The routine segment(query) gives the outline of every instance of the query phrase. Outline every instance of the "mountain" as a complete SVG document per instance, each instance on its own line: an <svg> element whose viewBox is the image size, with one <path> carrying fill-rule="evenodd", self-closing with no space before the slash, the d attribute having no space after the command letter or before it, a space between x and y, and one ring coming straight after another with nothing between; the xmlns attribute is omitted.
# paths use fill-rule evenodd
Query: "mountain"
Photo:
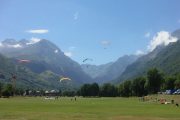
<svg viewBox="0 0 180 120"><path fill-rule="evenodd" d="M102 65L97 66L93 65L82 65L83 70L88 74L94 79L94 81L101 83L109 82L114 79L118 77L126 68L126 67L134 62L139 57L135 55L126 55L121 57L117 60L117 61Z"/></svg>
<svg viewBox="0 0 180 120"><path fill-rule="evenodd" d="M74 85L78 85L92 81L91 80L91 78L86 74L84 72L81 68L81 66L76 62L70 59L69 57L65 56L63 52L54 44L47 40L43 39L39 40L37 39L33 41L27 40L23 40L17 41L13 39L9 39L2 41L0 44L0 53L9 58L14 59L14 63L16 64L20 64L18 61L23 59L31 61L28 63L21 64L29 69L33 72L37 74L40 74L47 71L50 71L59 76L67 77L71 78Z"/></svg>
<svg viewBox="0 0 180 120"><path fill-rule="evenodd" d="M85 73L92 77L93 79L97 77L101 74L105 74L107 70L113 63L114 62L110 62L110 63L99 65L84 64L81 65L81 66Z"/></svg>
<svg viewBox="0 0 180 120"><path fill-rule="evenodd" d="M42 77L35 73L34 73L27 68L20 65L15 65L12 60L12 59L7 58L4 56L0 54L0 82L7 83L12 83L12 74L16 76L16 87L26 88L27 89L31 88L38 89L58 89L60 85L59 80L60 79L51 79L51 80L47 78L48 79L42 79ZM51 83L55 83L53 85L49 84Z"/></svg>
<svg viewBox="0 0 180 120"><path fill-rule="evenodd" d="M140 76L145 75L147 71L151 68L155 67L167 74L175 74L180 72L180 41L178 40L177 42L170 43L169 45L165 46L158 46L156 49L149 53L143 56L136 60L137 61L127 67L125 71L121 74L121 76L117 79L116 80L120 82L125 80L134 78ZM179 39L180 39L180 30L176 30L176 31L172 33L172 36L176 37Z"/></svg>
<svg viewBox="0 0 180 120"><path fill-rule="evenodd" d="M177 37L179 40L180 38L180 29L177 30L172 33L172 36Z"/></svg>

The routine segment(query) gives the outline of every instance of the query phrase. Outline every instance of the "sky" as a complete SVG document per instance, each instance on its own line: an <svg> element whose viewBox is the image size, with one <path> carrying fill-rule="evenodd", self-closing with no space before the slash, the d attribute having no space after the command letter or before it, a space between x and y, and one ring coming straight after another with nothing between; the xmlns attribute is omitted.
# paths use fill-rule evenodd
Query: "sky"
<svg viewBox="0 0 180 120"><path fill-rule="evenodd" d="M47 39L57 45L69 57L81 64L84 58L90 58L94 59L88 63L95 64L97 65L115 61L120 57L124 55L139 54L145 53L149 50L154 49L154 44L163 37L174 41L174 39L167 35L175 30L180 28L180 0L26 0L0 0L0 42L7 38L13 38L17 40L26 39ZM163 43L161 41L157 43Z"/></svg>

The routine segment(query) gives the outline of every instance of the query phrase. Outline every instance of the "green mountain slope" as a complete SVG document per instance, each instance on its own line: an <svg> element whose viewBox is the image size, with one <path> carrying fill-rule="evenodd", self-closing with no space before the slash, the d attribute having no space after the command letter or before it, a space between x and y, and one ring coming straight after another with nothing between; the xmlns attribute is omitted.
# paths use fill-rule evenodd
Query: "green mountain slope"
<svg viewBox="0 0 180 120"><path fill-rule="evenodd" d="M56 87L48 83L50 83L50 79L44 79L39 75L33 72L27 68L21 65L16 65L14 64L12 59L7 58L2 55L0 55L0 82L7 83L12 83L12 74L16 76L16 85L17 87L21 87L26 89L30 88L41 89L55 89L59 88L59 79L52 79L54 84L55 83L56 83Z"/></svg>
<svg viewBox="0 0 180 120"><path fill-rule="evenodd" d="M30 44L28 43L31 41L25 40L18 41L11 39L9 39L2 42L3 47L0 47L0 51L1 53L9 58L13 58L15 64L19 64L18 61L18 59L27 59L32 61L27 64L23 64L23 66L27 67L29 69L33 72L37 74L40 74L47 71L50 71L57 75L71 78L74 85L82 85L80 84L91 82L91 78L86 74L84 72L81 68L81 66L76 62L70 59L69 57L65 56L63 52L54 44L47 40L43 39L36 43ZM11 46L15 46L15 44L17 46L18 45L22 47L8 47Z"/></svg>
<svg viewBox="0 0 180 120"><path fill-rule="evenodd" d="M136 77L140 76L145 75L149 68L155 67L159 69L165 73L168 74L175 74L180 72L180 41L178 40L177 42L173 43L171 43L167 46L160 46L158 47L153 51L149 53L148 54L141 57L135 62L127 67L126 69L118 79L115 79L119 82ZM176 30L178 31L176 31L171 34L179 39L180 35L180 30Z"/></svg>

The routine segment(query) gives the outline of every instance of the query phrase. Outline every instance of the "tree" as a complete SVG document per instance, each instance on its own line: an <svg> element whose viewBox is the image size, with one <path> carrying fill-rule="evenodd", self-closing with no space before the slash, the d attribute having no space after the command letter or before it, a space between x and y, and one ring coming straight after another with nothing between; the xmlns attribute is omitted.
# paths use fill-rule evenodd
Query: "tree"
<svg viewBox="0 0 180 120"><path fill-rule="evenodd" d="M145 87L146 79L143 77L137 77L139 78L135 78L132 82L132 89L133 95L140 97L146 95L147 93Z"/></svg>
<svg viewBox="0 0 180 120"><path fill-rule="evenodd" d="M123 83L121 83L118 88L118 94L123 97L124 91L124 87Z"/></svg>
<svg viewBox="0 0 180 120"><path fill-rule="evenodd" d="M132 85L131 87L131 82L132 81L128 80L124 82L123 85L123 89L122 96L127 97L131 96L132 94L132 87L131 89Z"/></svg>
<svg viewBox="0 0 180 120"><path fill-rule="evenodd" d="M83 97L90 96L90 91L91 85L89 84L84 84L81 88L80 93L81 91L81 94Z"/></svg>
<svg viewBox="0 0 180 120"><path fill-rule="evenodd" d="M105 85L104 83L100 90L100 96L107 97L114 97L118 95L118 91L116 87L113 85L109 83L105 83Z"/></svg>
<svg viewBox="0 0 180 120"><path fill-rule="evenodd" d="M0 82L0 98L2 94L3 85L4 84Z"/></svg>
<svg viewBox="0 0 180 120"><path fill-rule="evenodd" d="M180 87L180 73L176 75L176 80L174 84L176 89L179 89Z"/></svg>
<svg viewBox="0 0 180 120"><path fill-rule="evenodd" d="M6 84L3 88L2 92L2 96L7 97L14 95L13 94L13 88L11 84Z"/></svg>
<svg viewBox="0 0 180 120"><path fill-rule="evenodd" d="M175 87L176 89L180 89L180 79L177 79L175 82Z"/></svg>
<svg viewBox="0 0 180 120"><path fill-rule="evenodd" d="M166 78L164 83L164 87L167 91L167 89L170 90L171 90L175 88L175 84L176 78L174 76L170 76Z"/></svg>
<svg viewBox="0 0 180 120"><path fill-rule="evenodd" d="M18 95L22 96L24 93L25 92L24 89L20 88L16 88L15 93L17 95Z"/></svg>
<svg viewBox="0 0 180 120"><path fill-rule="evenodd" d="M92 85L91 83L91 91L90 89L91 93L91 96L98 96L99 94L99 85L97 83L93 83Z"/></svg>
<svg viewBox="0 0 180 120"><path fill-rule="evenodd" d="M163 82L163 77L161 73L155 68L150 69L147 73L147 78L148 92L154 94L158 92L159 91L160 91L161 86Z"/></svg>
<svg viewBox="0 0 180 120"><path fill-rule="evenodd" d="M98 96L99 94L99 85L96 83L92 83L94 84L85 84L81 87L80 92L81 95L85 97L86 96Z"/></svg>

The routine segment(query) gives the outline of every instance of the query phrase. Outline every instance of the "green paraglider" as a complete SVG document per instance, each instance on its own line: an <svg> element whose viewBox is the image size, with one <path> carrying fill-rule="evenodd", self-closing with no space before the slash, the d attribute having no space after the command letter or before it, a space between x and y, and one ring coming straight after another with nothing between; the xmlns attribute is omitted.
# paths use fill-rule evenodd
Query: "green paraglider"
<svg viewBox="0 0 180 120"><path fill-rule="evenodd" d="M93 59L89 58L87 58L82 61L85 62L89 60L89 61L93 61Z"/></svg>

